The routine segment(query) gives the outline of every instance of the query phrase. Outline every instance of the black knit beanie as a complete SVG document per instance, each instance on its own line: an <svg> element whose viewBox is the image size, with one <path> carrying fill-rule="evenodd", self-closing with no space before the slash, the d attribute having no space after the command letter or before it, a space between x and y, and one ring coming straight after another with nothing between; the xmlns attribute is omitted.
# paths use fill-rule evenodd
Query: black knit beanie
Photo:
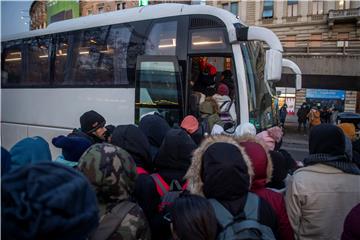
<svg viewBox="0 0 360 240"><path fill-rule="evenodd" d="M320 153L325 154L329 154L334 156L343 155L345 154L345 137L342 130L338 127L334 125L328 124L321 124L316 126L311 130L309 138L309 154L318 154Z"/></svg>
<svg viewBox="0 0 360 240"><path fill-rule="evenodd" d="M104 127L106 122L103 116L100 115L100 114L93 110L91 110L89 111L84 113L80 118L80 122L81 130L86 133L90 133L96 131L98 128L103 127Z"/></svg>

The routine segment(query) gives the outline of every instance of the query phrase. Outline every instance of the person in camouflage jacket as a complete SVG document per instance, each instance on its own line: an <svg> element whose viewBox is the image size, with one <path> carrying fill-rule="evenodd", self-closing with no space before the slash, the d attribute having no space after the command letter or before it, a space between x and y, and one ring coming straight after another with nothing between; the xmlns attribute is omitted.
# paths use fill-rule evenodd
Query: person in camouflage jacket
<svg viewBox="0 0 360 240"><path fill-rule="evenodd" d="M100 212L100 225L101 227L101 222L114 207L124 201L130 201L134 188L137 176L135 163L131 156L124 150L119 147L106 143L94 144L84 153L80 159L79 168L87 177L95 189L98 200ZM108 239L116 240L139 239L150 239L151 235L149 226L145 216L141 208L136 204L125 216L117 228Z"/></svg>

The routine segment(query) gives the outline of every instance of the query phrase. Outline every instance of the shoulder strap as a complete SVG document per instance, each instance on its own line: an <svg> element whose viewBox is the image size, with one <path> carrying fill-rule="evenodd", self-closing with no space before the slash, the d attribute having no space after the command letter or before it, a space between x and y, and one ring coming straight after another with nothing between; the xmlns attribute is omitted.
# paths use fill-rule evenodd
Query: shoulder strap
<svg viewBox="0 0 360 240"><path fill-rule="evenodd" d="M140 167L136 167L136 170L138 175L143 174L149 174L144 168Z"/></svg>
<svg viewBox="0 0 360 240"><path fill-rule="evenodd" d="M247 197L244 209L245 216L247 219L251 219L257 221L258 221L258 211L259 201L259 197L253 193L249 192L247 196Z"/></svg>
<svg viewBox="0 0 360 240"><path fill-rule="evenodd" d="M168 185L158 173L155 173L150 175L153 179L155 183L158 194L159 192L160 197L164 196L170 189L169 185Z"/></svg>
<svg viewBox="0 0 360 240"><path fill-rule="evenodd" d="M231 101L226 101L222 103L219 108L220 108L220 110L228 103Z"/></svg>
<svg viewBox="0 0 360 240"><path fill-rule="evenodd" d="M223 228L224 229L230 224L232 223L234 218L232 214L220 203L217 200L213 199L209 199L209 201L213 208L215 212L216 217L219 223Z"/></svg>
<svg viewBox="0 0 360 240"><path fill-rule="evenodd" d="M109 238L116 230L126 216L136 205L135 203L128 201L123 201L114 207L111 211L112 212L107 213L104 217L100 222L99 226L89 239L93 240L105 240Z"/></svg>
<svg viewBox="0 0 360 240"><path fill-rule="evenodd" d="M233 103L233 99L232 101L231 99L230 104L229 103L226 110L228 113Z"/></svg>

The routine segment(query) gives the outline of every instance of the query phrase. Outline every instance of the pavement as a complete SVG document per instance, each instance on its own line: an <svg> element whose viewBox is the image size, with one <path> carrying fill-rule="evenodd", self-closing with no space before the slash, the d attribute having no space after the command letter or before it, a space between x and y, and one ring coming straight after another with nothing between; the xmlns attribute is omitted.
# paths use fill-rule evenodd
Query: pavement
<svg viewBox="0 0 360 240"><path fill-rule="evenodd" d="M292 155L295 160L302 161L308 154L308 132L304 132L302 128L300 132L297 130L298 126L297 117L295 116L288 115L286 119L284 133L282 148L286 150Z"/></svg>

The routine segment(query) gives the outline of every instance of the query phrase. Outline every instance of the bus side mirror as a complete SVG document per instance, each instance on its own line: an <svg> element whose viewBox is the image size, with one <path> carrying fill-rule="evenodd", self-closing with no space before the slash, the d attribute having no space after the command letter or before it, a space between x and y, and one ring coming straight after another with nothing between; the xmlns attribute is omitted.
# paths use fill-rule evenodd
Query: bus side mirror
<svg viewBox="0 0 360 240"><path fill-rule="evenodd" d="M282 69L282 53L279 51L271 49L270 49L266 51L265 74L265 80L268 81L278 81L281 79Z"/></svg>

